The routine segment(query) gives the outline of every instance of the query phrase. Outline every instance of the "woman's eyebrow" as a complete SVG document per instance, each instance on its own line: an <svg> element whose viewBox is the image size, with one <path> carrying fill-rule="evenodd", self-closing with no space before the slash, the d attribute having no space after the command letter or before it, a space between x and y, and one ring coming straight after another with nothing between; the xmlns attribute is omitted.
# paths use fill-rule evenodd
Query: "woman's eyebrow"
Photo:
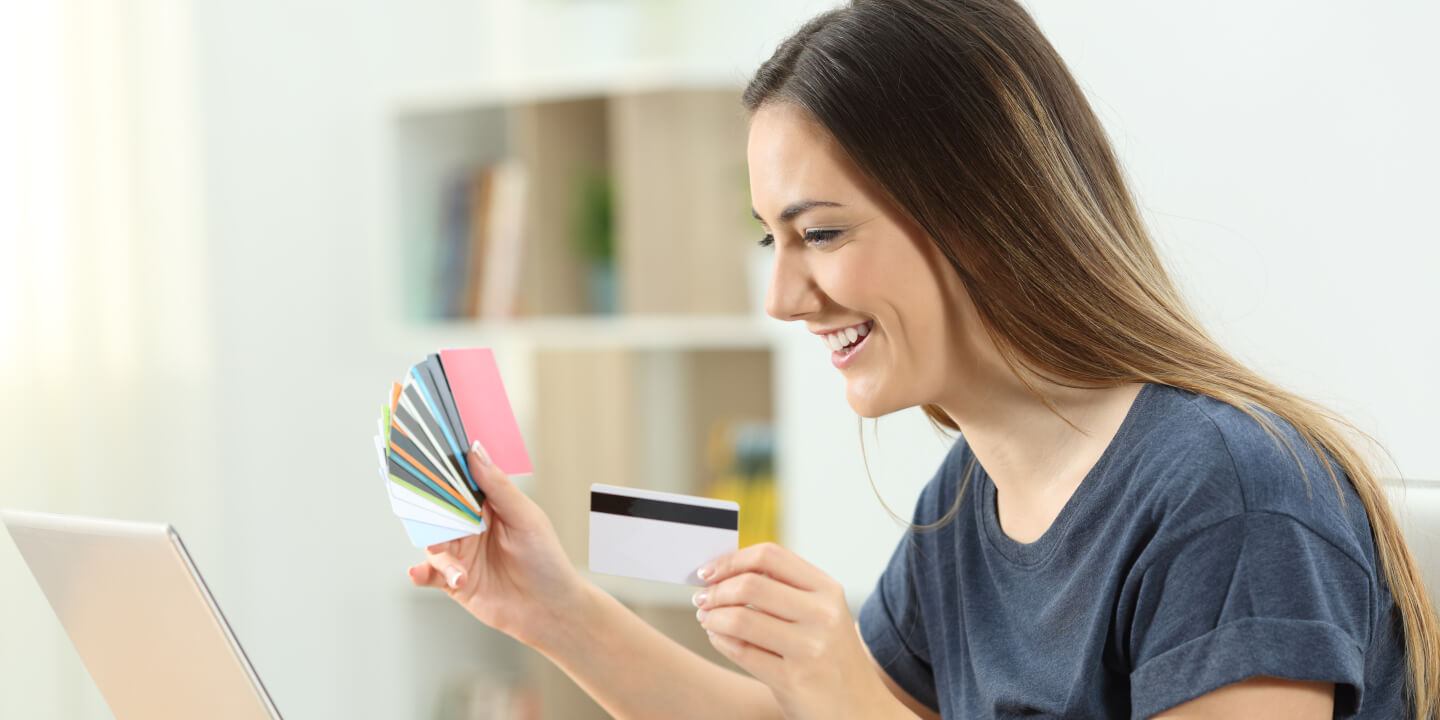
<svg viewBox="0 0 1440 720"><path fill-rule="evenodd" d="M844 207L839 203L830 201L810 200L806 200L793 203L785 208L780 214L779 221L783 223L790 221L809 210L818 207ZM761 222L766 222L752 206L752 216Z"/></svg>

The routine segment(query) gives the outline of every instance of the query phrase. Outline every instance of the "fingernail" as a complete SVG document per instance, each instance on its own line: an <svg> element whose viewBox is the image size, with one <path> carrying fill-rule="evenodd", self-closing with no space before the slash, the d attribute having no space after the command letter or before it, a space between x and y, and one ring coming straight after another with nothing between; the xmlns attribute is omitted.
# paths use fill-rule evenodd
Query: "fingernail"
<svg viewBox="0 0 1440 720"><path fill-rule="evenodd" d="M458 589L463 578L463 571L456 567L450 567L445 572L447 583L452 589Z"/></svg>
<svg viewBox="0 0 1440 720"><path fill-rule="evenodd" d="M692 597L692 604L698 608L702 606L707 598L707 593L703 591L698 591Z"/></svg>
<svg viewBox="0 0 1440 720"><path fill-rule="evenodd" d="M492 463L486 452L477 439L472 442L471 450L477 457L482 466L490 466Z"/></svg>
<svg viewBox="0 0 1440 720"><path fill-rule="evenodd" d="M697 610L696 615L697 620L701 622L708 616L709 612L708 610L702 608Z"/></svg>
<svg viewBox="0 0 1440 720"><path fill-rule="evenodd" d="M713 637L716 634L712 631L707 629L706 632L707 636Z"/></svg>
<svg viewBox="0 0 1440 720"><path fill-rule="evenodd" d="M697 572L698 577L702 580L707 579L714 571L713 566L708 564L701 567Z"/></svg>

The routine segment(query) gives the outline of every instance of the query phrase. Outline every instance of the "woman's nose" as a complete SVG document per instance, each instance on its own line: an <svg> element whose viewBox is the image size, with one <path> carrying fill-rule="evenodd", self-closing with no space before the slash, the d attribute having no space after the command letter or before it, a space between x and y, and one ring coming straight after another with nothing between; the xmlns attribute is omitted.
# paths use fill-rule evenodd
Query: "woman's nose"
<svg viewBox="0 0 1440 720"><path fill-rule="evenodd" d="M777 248L775 252L770 283L766 299L766 311L770 316L783 321L798 320L819 309L821 304L818 291L802 259L783 249Z"/></svg>

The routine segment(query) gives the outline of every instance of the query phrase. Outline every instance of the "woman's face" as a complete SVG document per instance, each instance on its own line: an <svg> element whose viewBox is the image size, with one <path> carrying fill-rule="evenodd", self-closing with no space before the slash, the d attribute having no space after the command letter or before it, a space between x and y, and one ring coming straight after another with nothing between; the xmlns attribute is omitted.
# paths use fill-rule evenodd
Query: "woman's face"
<svg viewBox="0 0 1440 720"><path fill-rule="evenodd" d="M780 320L801 321L817 338L817 365L823 351L847 380L847 402L858 415L871 418L936 400L946 385L965 375L982 335L970 299L938 249L917 226L885 203L877 189L851 162L809 114L787 103L770 103L752 117L747 154L753 209L773 244L774 260L766 304L767 313Z"/></svg>

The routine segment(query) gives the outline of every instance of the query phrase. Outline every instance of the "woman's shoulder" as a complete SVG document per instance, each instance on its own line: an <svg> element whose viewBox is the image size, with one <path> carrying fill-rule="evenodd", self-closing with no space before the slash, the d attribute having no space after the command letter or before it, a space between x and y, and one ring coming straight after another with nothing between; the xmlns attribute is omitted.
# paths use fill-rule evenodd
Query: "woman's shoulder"
<svg viewBox="0 0 1440 720"><path fill-rule="evenodd" d="M1143 481L1125 484L1135 491L1161 494L1174 502L1197 494L1238 510L1282 510L1307 493L1304 479L1321 478L1334 489L1318 456L1289 423L1263 408L1253 408L1254 415L1211 397L1172 386L1147 383L1092 473L1104 477L1119 476ZM976 459L962 434L957 437L925 491L936 500L950 499L972 474Z"/></svg>
<svg viewBox="0 0 1440 720"><path fill-rule="evenodd" d="M1252 408L1253 414L1208 396L1167 385L1149 384L1140 392L1127 418L1086 482L1095 483L1088 500L1129 515L1135 523L1151 526L1154 539L1177 539L1246 515L1264 514L1287 517L1360 559L1368 556L1369 523L1359 499L1340 467L1324 452L1329 468L1290 423L1264 408ZM961 492L961 508L973 502L977 476L976 459L962 435L957 437L936 473L921 493L913 518L917 524L934 523L949 514Z"/></svg>
<svg viewBox="0 0 1440 720"><path fill-rule="evenodd" d="M1137 464L1163 462L1174 477L1182 479L1199 474L1230 480L1229 486L1215 488L1236 495L1247 511L1283 511L1298 498L1308 495L1306 479L1321 479L1331 486L1330 469L1343 480L1342 470L1328 453L1318 453L1289 422L1262 406L1250 406L1248 411L1208 396L1171 386L1154 385L1146 407L1137 409L1133 446L1126 449Z"/></svg>
<svg viewBox="0 0 1440 720"><path fill-rule="evenodd" d="M1241 515L1267 514L1286 517L1358 556L1368 555L1362 548L1370 529L1358 496L1341 468L1328 453L1314 449L1290 423L1264 407L1242 409L1206 395L1164 385L1152 385L1144 406L1136 408L1135 427L1123 447L1119 447L1113 474L1124 480L1128 506L1146 508L1176 524L1208 525Z"/></svg>

